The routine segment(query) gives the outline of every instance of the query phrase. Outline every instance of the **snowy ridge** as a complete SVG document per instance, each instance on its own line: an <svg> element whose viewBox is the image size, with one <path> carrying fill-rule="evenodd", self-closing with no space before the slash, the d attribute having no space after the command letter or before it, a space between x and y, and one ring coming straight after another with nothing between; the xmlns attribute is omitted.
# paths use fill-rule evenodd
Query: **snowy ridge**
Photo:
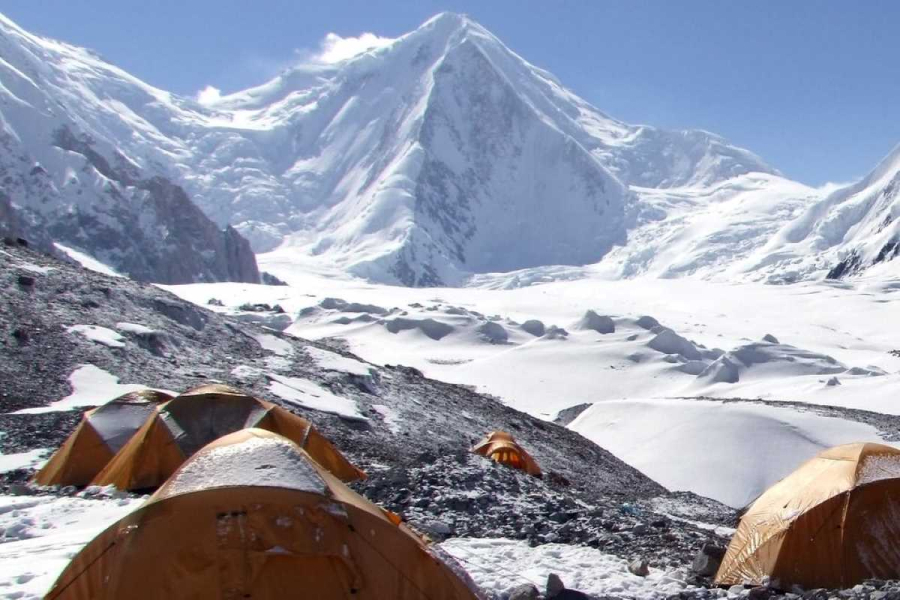
<svg viewBox="0 0 900 600"><path fill-rule="evenodd" d="M482 27L465 16L443 13L395 41L334 64L300 64L261 86L203 103L151 87L86 50L28 34L6 19L0 20L0 43L3 47L2 169L15 175L13 200L36 225L44 224L58 240L133 276L141 253L130 252L120 237L140 231L150 244L172 226L158 200L180 203L182 212L193 201L220 226L231 224L260 251L274 250L380 281L416 285L461 283L469 274L596 262L613 248L626 242L633 215L642 211L628 185L667 187L711 185L749 172L775 173L752 153L730 146L715 135L699 131L670 132L622 123L608 117L561 85L553 76L523 60ZM166 188L149 190L139 183L158 176L186 190L183 199ZM110 207L110 197L125 198L132 207L127 215ZM253 280L244 267L232 278ZM206 280L226 278L219 273L206 273ZM74 209L80 216L77 223L66 217ZM49 193L54 202L36 202Z"/></svg>

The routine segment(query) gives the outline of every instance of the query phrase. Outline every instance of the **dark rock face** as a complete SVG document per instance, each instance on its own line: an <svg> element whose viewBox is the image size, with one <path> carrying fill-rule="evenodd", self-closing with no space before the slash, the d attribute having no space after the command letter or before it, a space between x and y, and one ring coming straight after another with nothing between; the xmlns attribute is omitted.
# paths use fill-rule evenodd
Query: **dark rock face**
<svg viewBox="0 0 900 600"><path fill-rule="evenodd" d="M260 276L254 255L248 242L232 227L221 230L194 204L183 189L165 177L143 170L116 151L107 149L113 156L105 156L88 136L80 135L68 125L61 125L45 143L67 153L65 167L72 173L63 185L59 184L60 173L51 173L7 139L0 146L0 175L4 183L4 191L0 196L0 233L25 237L41 250L52 251L54 241L82 250L136 280L168 284L221 281L260 282ZM33 164L26 173L21 169Z"/></svg>

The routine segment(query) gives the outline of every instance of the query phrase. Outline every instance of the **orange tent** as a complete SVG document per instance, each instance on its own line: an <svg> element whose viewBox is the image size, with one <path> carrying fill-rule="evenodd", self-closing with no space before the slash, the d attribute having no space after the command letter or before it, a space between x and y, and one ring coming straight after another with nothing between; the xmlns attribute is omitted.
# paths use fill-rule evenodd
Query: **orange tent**
<svg viewBox="0 0 900 600"><path fill-rule="evenodd" d="M848 588L867 579L900 579L900 467L900 450L880 444L859 443L834 447L822 452L762 494L748 509L733 537L716 577L717 585L760 584L767 579L784 590L795 584L805 587Z"/></svg>
<svg viewBox="0 0 900 600"><path fill-rule="evenodd" d="M514 439L509 433L501 431L494 431L473 447L472 451L502 464L516 468L534 476L541 477L542 473L537 463Z"/></svg>
<svg viewBox="0 0 900 600"><path fill-rule="evenodd" d="M258 427L279 433L297 443L325 468L344 481L365 478L365 473L354 466L323 436L305 419L275 405L244 394L238 390L222 385L205 385L182 394L166 404L140 428L98 475L90 482L95 485L114 485L120 489L139 490L157 488L186 460L206 444L222 436L247 427Z"/></svg>
<svg viewBox="0 0 900 600"><path fill-rule="evenodd" d="M251 429L237 431L206 446L185 463L146 503L96 537L66 567L45 598L53 600L98 600L178 598L205 598L274 600L284 598L441 600L475 600L480 596L469 579L456 571L396 517L353 492L294 443L267 430Z"/></svg>
<svg viewBox="0 0 900 600"><path fill-rule="evenodd" d="M80 487L88 485L135 433L157 410L157 405L172 399L171 395L153 390L142 390L123 395L85 413L79 425L32 480L36 484L43 485L76 486Z"/></svg>

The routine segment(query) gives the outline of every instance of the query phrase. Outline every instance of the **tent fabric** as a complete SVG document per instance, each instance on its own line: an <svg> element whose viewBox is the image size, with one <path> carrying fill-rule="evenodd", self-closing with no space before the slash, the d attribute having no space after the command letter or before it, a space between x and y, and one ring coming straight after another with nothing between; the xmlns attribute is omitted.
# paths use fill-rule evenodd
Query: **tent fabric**
<svg viewBox="0 0 900 600"><path fill-rule="evenodd" d="M895 541L900 538L900 450L880 444L856 443L828 449L802 465L759 497L743 516L724 557L715 580L720 585L761 584L768 580L785 589L795 584L805 587L848 588L867 579L900 579L900 547Z"/></svg>
<svg viewBox="0 0 900 600"><path fill-rule="evenodd" d="M488 457L497 462L516 468L534 476L541 477L542 473L537 463L514 439L509 433L501 431L493 431L472 448L472 452Z"/></svg>
<svg viewBox="0 0 900 600"><path fill-rule="evenodd" d="M146 422L97 475L90 483L97 485L114 485L120 489L141 490L157 488L199 449L215 439L244 428L257 427L274 431L301 445L312 457L342 480L349 481L365 478L365 473L353 465L323 436L306 420L282 408L223 385L206 385L180 395L163 406L154 417Z"/></svg>
<svg viewBox="0 0 900 600"><path fill-rule="evenodd" d="M159 405L172 399L171 395L155 390L140 390L123 395L85 413L79 425L32 480L35 484L84 487L88 485L126 443L157 410Z"/></svg>
<svg viewBox="0 0 900 600"><path fill-rule="evenodd" d="M275 600L279 598L445 600L473 600L481 597L470 580L458 574L429 549L423 540L385 511L356 494L291 441L270 431L251 429L235 432L204 447L179 469L146 503L96 537L68 565L45 598L56 600L202 598Z"/></svg>

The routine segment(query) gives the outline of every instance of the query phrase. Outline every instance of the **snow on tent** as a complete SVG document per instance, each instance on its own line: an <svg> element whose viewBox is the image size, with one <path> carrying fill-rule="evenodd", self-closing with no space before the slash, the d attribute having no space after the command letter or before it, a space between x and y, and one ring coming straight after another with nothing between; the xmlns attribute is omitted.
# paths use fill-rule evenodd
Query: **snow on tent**
<svg viewBox="0 0 900 600"><path fill-rule="evenodd" d="M258 429L245 429L216 440L196 453L142 506L101 533L76 555L48 593L46 599L75 600L185 598L252 598L262 600L283 598L447 600L472 600L479 597L472 583L449 566L453 559L444 559L400 522L399 517L380 508L349 489L296 444L278 434Z"/></svg>
<svg viewBox="0 0 900 600"><path fill-rule="evenodd" d="M114 485L120 489L141 490L158 487L190 457L206 444L222 436L247 427L257 427L281 434L297 443L325 468L345 482L365 478L365 473L354 466L323 436L306 420L282 408L223 385L206 385L181 394L164 406L138 430L91 483L95 485Z"/></svg>
<svg viewBox="0 0 900 600"><path fill-rule="evenodd" d="M80 487L88 485L126 443L157 410L158 405L172 399L168 394L153 390L142 390L123 395L85 413L80 423L64 443L53 455L47 463L33 478L33 482L42 485L76 486Z"/></svg>
<svg viewBox="0 0 900 600"><path fill-rule="evenodd" d="M502 464L516 468L534 476L541 477L542 473L537 463L514 439L509 433L501 431L494 431L473 447L472 451Z"/></svg>
<svg viewBox="0 0 900 600"><path fill-rule="evenodd" d="M768 579L780 588L786 589L795 584L808 588L848 588L867 579L898 579L900 573L900 505L900 450L875 443L858 443L834 447L819 454L762 494L747 510L730 544L716 577L717 585L761 584Z"/></svg>

